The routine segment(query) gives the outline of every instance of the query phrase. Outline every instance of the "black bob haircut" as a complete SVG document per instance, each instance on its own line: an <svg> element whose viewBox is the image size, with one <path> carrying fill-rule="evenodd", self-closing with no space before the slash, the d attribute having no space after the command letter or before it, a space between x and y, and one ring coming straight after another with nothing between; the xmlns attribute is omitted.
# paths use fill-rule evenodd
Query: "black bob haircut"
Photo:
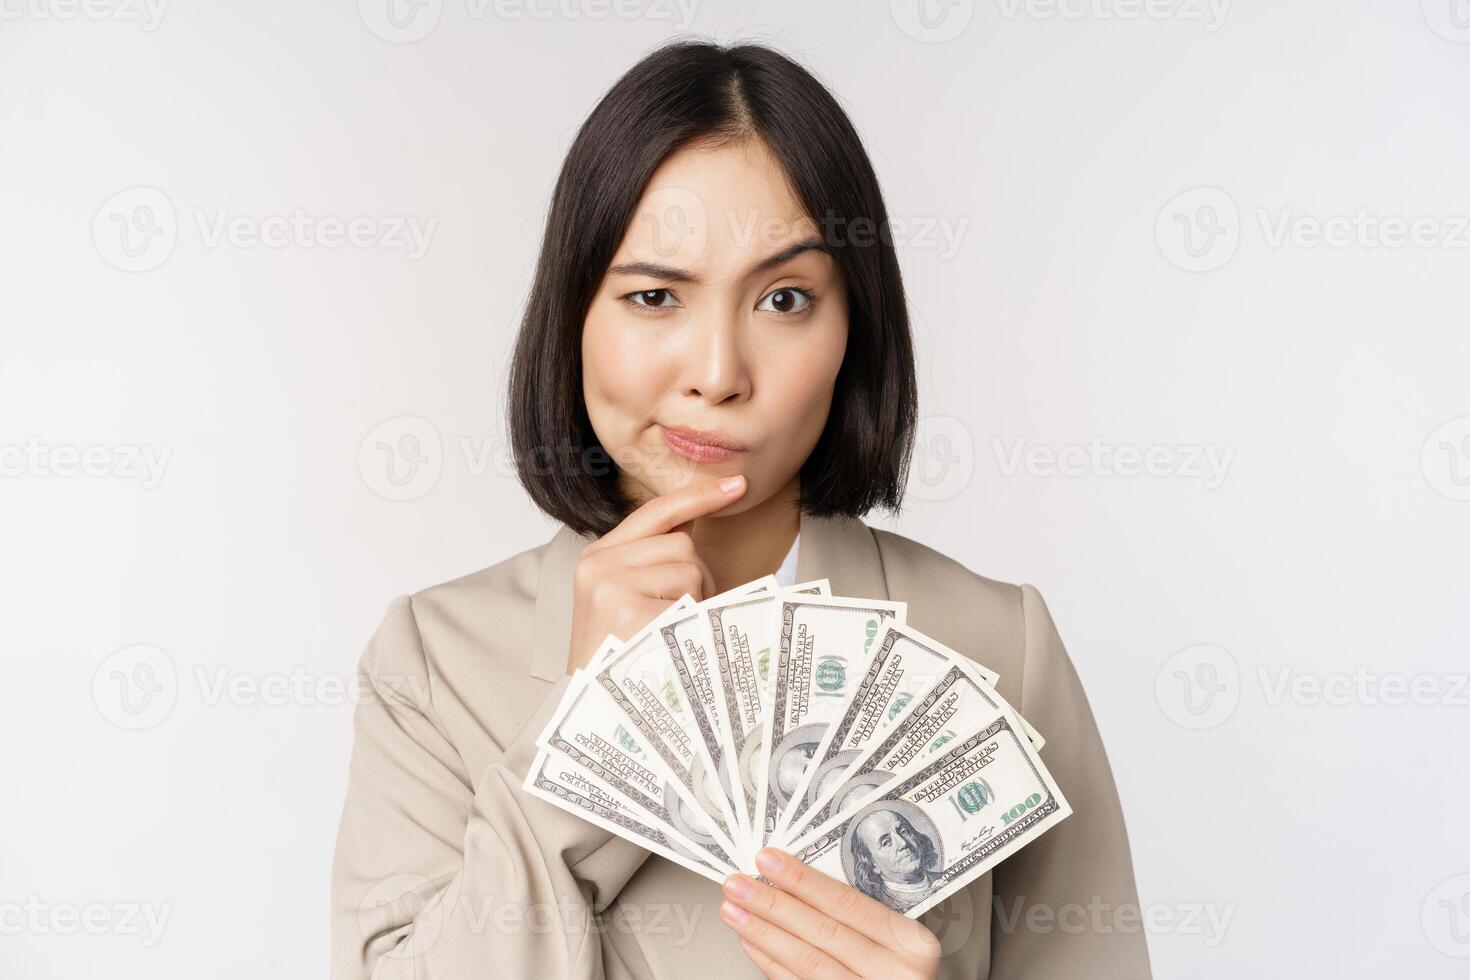
<svg viewBox="0 0 1470 980"><path fill-rule="evenodd" d="M845 284L849 315L847 344L825 429L799 473L801 514L860 517L877 505L896 513L902 500L916 426L917 393L912 342L901 276L877 177L852 123L828 90L802 66L768 47L683 40L659 47L627 71L601 99L581 127L568 153L555 186L532 288L514 349L508 386L507 419L518 478L540 510L580 533L606 534L634 507L618 483L619 470L592 429L583 395L581 340L584 318L652 174L667 156L687 144L712 146L756 137L769 146L838 265Z"/></svg>

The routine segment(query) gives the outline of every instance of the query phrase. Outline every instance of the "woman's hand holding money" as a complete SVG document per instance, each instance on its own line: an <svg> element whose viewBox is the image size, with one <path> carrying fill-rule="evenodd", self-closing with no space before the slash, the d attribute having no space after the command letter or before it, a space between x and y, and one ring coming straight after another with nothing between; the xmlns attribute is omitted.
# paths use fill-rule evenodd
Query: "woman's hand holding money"
<svg viewBox="0 0 1470 980"><path fill-rule="evenodd" d="M737 873L725 881L721 918L736 932L748 956L770 980L819 980L872 977L888 980L930 980L937 975L941 952L939 941L927 928L852 887L814 869L771 847L758 853L755 863L771 885Z"/></svg>

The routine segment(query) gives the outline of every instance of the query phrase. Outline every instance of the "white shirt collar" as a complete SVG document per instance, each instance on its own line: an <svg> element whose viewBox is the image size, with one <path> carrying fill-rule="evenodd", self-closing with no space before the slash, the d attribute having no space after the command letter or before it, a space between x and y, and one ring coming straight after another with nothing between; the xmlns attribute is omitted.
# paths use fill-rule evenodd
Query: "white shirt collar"
<svg viewBox="0 0 1470 980"><path fill-rule="evenodd" d="M795 584L800 534L798 533L778 570L774 573L778 584L783 587L788 587Z"/></svg>

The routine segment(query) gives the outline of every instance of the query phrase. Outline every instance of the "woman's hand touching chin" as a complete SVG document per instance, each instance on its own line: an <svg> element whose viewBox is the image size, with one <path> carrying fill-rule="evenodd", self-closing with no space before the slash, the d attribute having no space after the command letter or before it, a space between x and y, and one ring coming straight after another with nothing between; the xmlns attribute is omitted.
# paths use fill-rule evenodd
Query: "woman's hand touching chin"
<svg viewBox="0 0 1470 980"><path fill-rule="evenodd" d="M919 922L899 914L855 888L804 865L774 848L763 849L756 857L757 866L775 887L737 873L725 881L721 918L737 934L748 956L770 980L823 980L841 978L883 978L887 980L930 980L937 975L941 952L939 940Z"/></svg>

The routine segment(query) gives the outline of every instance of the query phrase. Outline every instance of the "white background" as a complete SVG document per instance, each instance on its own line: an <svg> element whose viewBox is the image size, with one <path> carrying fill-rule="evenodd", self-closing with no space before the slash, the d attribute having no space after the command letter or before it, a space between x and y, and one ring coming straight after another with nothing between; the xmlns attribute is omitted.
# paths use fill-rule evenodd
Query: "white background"
<svg viewBox="0 0 1470 980"><path fill-rule="evenodd" d="M0 822L0 974L18 977L320 977L326 972L328 875L349 750L351 705L340 689L389 600L544 543L555 528L528 504L505 463L501 410L507 362L555 176L575 129L609 84L653 45L679 31L777 44L833 88L867 143L894 219L913 223L900 245L917 342L924 427L907 510L868 520L930 544L985 575L1039 586L1091 695L1125 805L1157 976L1461 977L1470 965L1469 694L1470 398L1470 183L1470 8L1443 0L1192 3L955 1L922 20L900 3L698 3L688 24L672 2L606 7L430 0L392 27L384 1L135 4L0 0L0 465L0 722L6 802ZM221 217L249 230L298 209L309 226L364 216L369 241L327 248L308 230L274 245L209 235ZM429 461L396 487L379 446L413 448ZM160 228L175 227L128 256L117 220ZM395 215L433 228L420 255L392 231ZM1153 448L1153 473L1120 474L1113 454ZM160 937L130 916L167 916Z"/></svg>

